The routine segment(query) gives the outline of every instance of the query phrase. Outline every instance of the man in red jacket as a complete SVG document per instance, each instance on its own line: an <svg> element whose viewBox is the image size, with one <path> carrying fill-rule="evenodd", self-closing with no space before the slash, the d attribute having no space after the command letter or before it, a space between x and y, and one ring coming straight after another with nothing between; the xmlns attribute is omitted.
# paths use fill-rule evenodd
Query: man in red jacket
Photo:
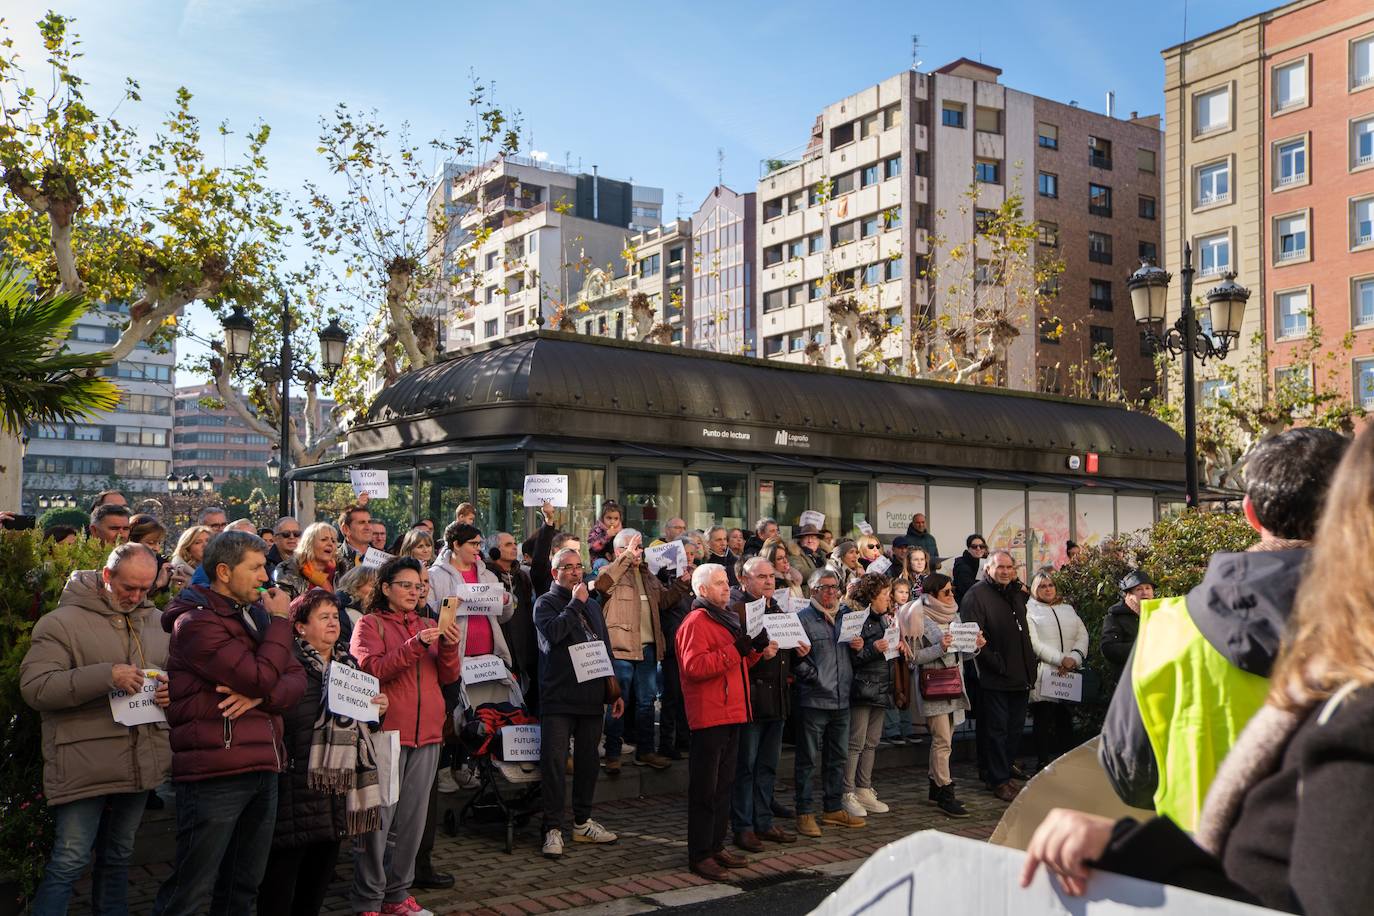
<svg viewBox="0 0 1374 916"><path fill-rule="evenodd" d="M267 860L276 819L278 776L287 763L281 714L295 706L306 688L305 673L293 653L288 598L280 589L264 590L267 545L254 534L226 530L206 545L202 562L211 585L186 587L163 612L162 627L171 634L167 666L171 700L166 714L171 729L172 773L177 795L177 848L173 871L161 887L153 909L154 916L180 916L203 912L210 894L209 912L215 916L252 912Z"/></svg>
<svg viewBox="0 0 1374 916"><path fill-rule="evenodd" d="M739 726L751 720L747 667L776 655L779 647L768 639L766 629L751 639L738 615L726 609L730 601L730 585L724 567L709 563L694 570L691 583L698 599L677 632L677 648L685 707L692 735L689 759L689 788L688 853L690 870L711 880L724 880L727 868L746 867L749 859L724 848L738 752Z"/></svg>

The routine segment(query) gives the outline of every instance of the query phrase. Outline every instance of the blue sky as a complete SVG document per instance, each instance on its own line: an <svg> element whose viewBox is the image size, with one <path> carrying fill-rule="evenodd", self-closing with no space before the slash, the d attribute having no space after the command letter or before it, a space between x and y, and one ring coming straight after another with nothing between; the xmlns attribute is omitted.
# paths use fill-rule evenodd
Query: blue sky
<svg viewBox="0 0 1374 916"><path fill-rule="evenodd" d="M1159 51L1183 39L1183 0L1143 4L1078 0L947 2L724 2L701 0L691 3L330 2L315 0L4 0L4 16L21 53L38 49L31 23L50 7L77 18L86 56L81 68L99 110L109 110L126 74L142 81L145 102L120 114L152 129L180 84L192 90L203 123L246 127L261 118L274 128L269 151L274 184L289 191L322 172L315 149L318 117L340 101L377 110L390 125L409 121L417 137L455 132L464 119L470 71L493 83L501 103L522 113L526 147L607 175L665 188L665 218L676 216L679 192L688 217L717 179L717 149L724 149L723 179L738 190L753 189L761 159L801 146L820 107L911 66L911 34L920 34L922 69L930 70L964 55L1002 68L1004 84L1101 112L1106 90L1116 91L1118 113L1160 111L1163 74ZM1187 34L1199 35L1278 4L1277 0L1192 0Z"/></svg>

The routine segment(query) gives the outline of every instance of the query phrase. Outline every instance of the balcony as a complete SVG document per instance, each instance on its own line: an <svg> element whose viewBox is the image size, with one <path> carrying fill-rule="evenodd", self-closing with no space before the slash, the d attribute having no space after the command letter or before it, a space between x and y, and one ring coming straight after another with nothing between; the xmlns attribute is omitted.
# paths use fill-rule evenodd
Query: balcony
<svg viewBox="0 0 1374 916"><path fill-rule="evenodd" d="M1281 263L1294 261L1304 259L1307 255L1307 249L1305 243L1300 247L1283 247L1278 254L1277 260Z"/></svg>
<svg viewBox="0 0 1374 916"><path fill-rule="evenodd" d="M1307 178L1305 171L1285 174L1281 174L1277 180L1277 187L1285 187L1300 183Z"/></svg>
<svg viewBox="0 0 1374 916"><path fill-rule="evenodd" d="M1090 150L1090 166L1101 169L1108 170L1112 170L1112 159L1110 155L1102 153L1096 150Z"/></svg>
<svg viewBox="0 0 1374 916"><path fill-rule="evenodd" d="M1094 263L1105 264L1109 265L1113 263L1112 251L1107 251L1095 249L1090 249L1088 256L1090 261Z"/></svg>

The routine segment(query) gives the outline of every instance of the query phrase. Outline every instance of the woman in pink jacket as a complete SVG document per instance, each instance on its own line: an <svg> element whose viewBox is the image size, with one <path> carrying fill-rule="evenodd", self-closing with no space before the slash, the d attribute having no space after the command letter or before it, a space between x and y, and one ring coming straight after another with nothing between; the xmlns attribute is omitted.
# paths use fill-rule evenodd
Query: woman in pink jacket
<svg viewBox="0 0 1374 916"><path fill-rule="evenodd" d="M437 771L446 709L440 685L459 681L461 664L456 623L443 632L420 604L421 568L419 560L398 556L381 565L369 612L354 627L350 650L361 670L378 678L390 704L382 729L399 733L400 793L396 805L383 808L381 828L362 837L356 850L352 907L357 914L428 915L409 893L416 856L425 824L431 786Z"/></svg>

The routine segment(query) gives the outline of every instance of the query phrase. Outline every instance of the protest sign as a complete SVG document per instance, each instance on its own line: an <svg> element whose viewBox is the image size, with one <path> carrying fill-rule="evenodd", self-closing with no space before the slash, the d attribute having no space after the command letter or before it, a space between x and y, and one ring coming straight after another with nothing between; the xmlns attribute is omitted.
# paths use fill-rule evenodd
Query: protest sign
<svg viewBox="0 0 1374 916"><path fill-rule="evenodd" d="M777 643L780 649L793 649L801 645L810 646L810 642L806 635L801 621L794 613L765 615L764 625L767 629L770 640Z"/></svg>
<svg viewBox="0 0 1374 916"><path fill-rule="evenodd" d="M328 683L327 688L328 706L331 713L350 717L358 721L375 722L379 720L378 707L371 701L380 691L379 681L376 677L343 664L331 663L328 670Z"/></svg>
<svg viewBox="0 0 1374 916"><path fill-rule="evenodd" d="M523 495L524 505L528 508L537 508L547 502L558 508L568 507L568 475L528 475L524 477Z"/></svg>
<svg viewBox="0 0 1374 916"><path fill-rule="evenodd" d="M570 645L569 649L576 676L579 683L600 677L610 676L614 673L612 664L604 642L598 639Z"/></svg>
<svg viewBox="0 0 1374 916"><path fill-rule="evenodd" d="M130 727L140 725L167 721L164 710L155 702L155 692L161 684L158 675L165 676L165 672L159 669L151 668L142 670L145 678L139 691L130 694L117 688L109 692L109 697L113 720L117 723Z"/></svg>
<svg viewBox="0 0 1374 916"><path fill-rule="evenodd" d="M1074 673L1059 675L1051 668L1044 668L1039 679L1038 692L1043 699L1053 699L1075 703L1082 702L1082 675Z"/></svg>
<svg viewBox="0 0 1374 916"><path fill-rule="evenodd" d="M399 732L392 730L383 730L371 733L370 738L376 763L381 806L395 805L399 799L401 760L400 755Z"/></svg>
<svg viewBox="0 0 1374 916"><path fill-rule="evenodd" d="M883 638L887 644L887 648L884 653L885 659L890 660L897 658L900 652L899 646L900 640L900 632L898 627L895 625L885 629Z"/></svg>
<svg viewBox="0 0 1374 916"><path fill-rule="evenodd" d="M860 516L855 516L855 525L862 534L867 535L874 535L874 530L871 524L870 524Z"/></svg>
<svg viewBox="0 0 1374 916"><path fill-rule="evenodd" d="M461 676L463 684L468 685L504 679L507 675L507 670L503 661L498 655L486 654L487 655L467 656L462 659Z"/></svg>
<svg viewBox="0 0 1374 916"><path fill-rule="evenodd" d="M798 613L810 606L810 599L803 596L784 594L778 601L781 608L794 614Z"/></svg>
<svg viewBox="0 0 1374 916"><path fill-rule="evenodd" d="M846 643L861 635L863 625L868 615L866 611L850 611L842 616L839 629L838 642Z"/></svg>
<svg viewBox="0 0 1374 916"><path fill-rule="evenodd" d="M971 653L977 651L976 640L980 631L979 624L970 622L966 623L959 622L949 624L949 632L955 637L950 647L950 651L966 652Z"/></svg>
<svg viewBox="0 0 1374 916"><path fill-rule="evenodd" d="M887 556L880 556L871 561L866 570L867 573L880 574L885 574L892 568L892 562Z"/></svg>
<svg viewBox="0 0 1374 916"><path fill-rule="evenodd" d="M459 616L498 615L502 612L506 592L501 584L488 582L460 583L455 586L455 595L461 602L454 613Z"/></svg>
<svg viewBox="0 0 1374 916"><path fill-rule="evenodd" d="M355 469L350 471L350 475L353 492L357 495L367 493L371 499L387 499L389 495L389 475L387 471L383 470Z"/></svg>
<svg viewBox="0 0 1374 916"><path fill-rule="evenodd" d="M540 758L541 727L537 725L506 725L501 729L502 741L502 759L508 762L538 762Z"/></svg>
<svg viewBox="0 0 1374 916"><path fill-rule="evenodd" d="M393 558L392 554L386 552L373 547L369 546L361 561L361 566L365 568L375 569L379 568L388 560Z"/></svg>
<svg viewBox="0 0 1374 916"><path fill-rule="evenodd" d="M764 618L767 608L767 601L764 597L744 604L746 615L746 631L751 638L757 636L762 630L764 626Z"/></svg>
<svg viewBox="0 0 1374 916"><path fill-rule="evenodd" d="M657 575L662 570L671 566L680 574L681 570L685 567L686 559L683 547L680 541L671 541L660 545L646 547L644 553L644 560L651 574Z"/></svg>
<svg viewBox="0 0 1374 916"><path fill-rule="evenodd" d="M814 510L806 510L801 513L798 524L803 527L809 525L813 525L818 531L824 529L825 517L824 513Z"/></svg>

